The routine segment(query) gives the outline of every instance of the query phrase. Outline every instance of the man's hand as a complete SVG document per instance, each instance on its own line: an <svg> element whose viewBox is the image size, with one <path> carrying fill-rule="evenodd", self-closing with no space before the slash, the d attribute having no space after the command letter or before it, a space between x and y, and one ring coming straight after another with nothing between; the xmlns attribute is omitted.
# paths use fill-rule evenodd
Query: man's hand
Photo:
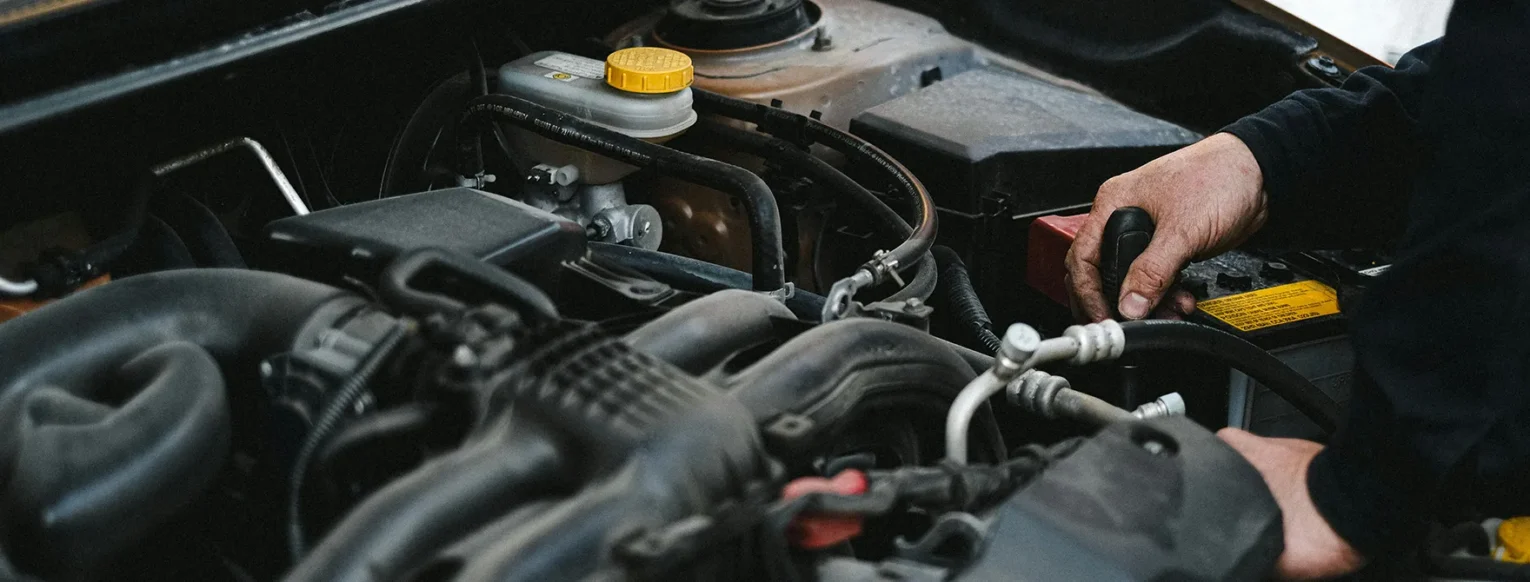
<svg viewBox="0 0 1530 582"><path fill-rule="evenodd" d="M1193 258L1205 258L1225 252L1248 238L1264 224L1267 215L1262 173L1250 150L1237 138L1229 134L1216 134L1198 143L1155 160L1134 171L1113 178L1100 187L1090 215L1079 230L1067 258L1069 286L1076 312L1089 320L1098 321L1112 316L1108 302L1117 302L1120 314L1129 319L1143 319L1162 301L1183 265ZM1121 297L1103 298L1099 268L1101 239L1105 223L1113 211L1126 205L1146 209L1157 225L1152 243L1131 267L1122 284ZM1164 305L1186 315L1193 309L1194 299L1182 294Z"/></svg>
<svg viewBox="0 0 1530 582"><path fill-rule="evenodd" d="M1364 565L1364 558L1333 530L1312 502L1307 485L1307 470L1312 460L1322 448L1318 443L1297 439L1263 438L1235 428L1223 428L1217 435L1244 456L1262 475L1282 511L1285 536L1285 549L1277 563L1275 575L1282 580L1305 580L1329 578L1354 572Z"/></svg>

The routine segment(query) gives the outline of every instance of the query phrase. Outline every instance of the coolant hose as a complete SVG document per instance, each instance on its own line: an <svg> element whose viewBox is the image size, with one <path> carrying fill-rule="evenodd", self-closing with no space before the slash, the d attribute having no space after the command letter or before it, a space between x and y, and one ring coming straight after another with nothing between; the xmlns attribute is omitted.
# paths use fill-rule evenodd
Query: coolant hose
<svg viewBox="0 0 1530 582"><path fill-rule="evenodd" d="M572 477L566 474L563 456L547 433L527 419L507 413L457 451L428 462L370 496L327 533L319 544L284 578L289 581L358 582L396 580L446 546L522 504L556 493L560 484Z"/></svg>
<svg viewBox="0 0 1530 582"><path fill-rule="evenodd" d="M806 416L817 427L832 427L846 419L859 403L880 392L913 390L929 392L949 403L975 376L972 367L936 337L907 326L874 319L856 318L820 325L791 340L729 380L737 396L761 423L786 412ZM988 444L995 458L1003 458L1007 453L991 410L985 406L976 413L982 440Z"/></svg>
<svg viewBox="0 0 1530 582"><path fill-rule="evenodd" d="M0 481L6 484L0 505L6 554L29 573L51 579L109 579L110 565L211 489L229 452L231 435L229 404L222 376L214 360L198 346L174 341L147 350L109 373L94 390L80 391L46 386L0 402L0 443L7 461L0 470Z"/></svg>
<svg viewBox="0 0 1530 582"><path fill-rule="evenodd" d="M272 354L289 351L294 338L317 311L362 305L362 300L335 288L282 274L230 269L203 269L144 274L84 290L0 326L0 399L41 386L93 386L101 370L119 365L132 355L166 342L183 341L202 346L226 369L257 370L259 361Z"/></svg>
<svg viewBox="0 0 1530 582"><path fill-rule="evenodd" d="M752 289L759 291L774 291L785 287L785 255L780 214L772 191L757 175L739 167L627 136L589 122L513 96L496 94L476 98L467 108L462 124L504 121L558 142L577 147L635 166L654 169L663 174L722 191L738 198L746 209L752 237Z"/></svg>
<svg viewBox="0 0 1530 582"><path fill-rule="evenodd" d="M934 243L937 229L936 206L929 193L919 180L901 163L865 140L812 119L783 110L693 88L695 107L698 111L754 123L768 132L777 134L786 133L798 135L804 140L820 144L840 152L853 162L860 162L879 170L908 200L917 216L911 235L902 243L877 260L882 263L895 265L898 271L911 270Z"/></svg>
<svg viewBox="0 0 1530 582"><path fill-rule="evenodd" d="M752 277L747 273L724 266L687 257L623 245L590 241L588 245L592 256L599 261L619 266L648 276L660 282L688 291L711 292L727 289L750 289ZM822 296L796 289L785 301L785 305L799 318L808 321L817 321L821 313L825 300Z"/></svg>
<svg viewBox="0 0 1530 582"><path fill-rule="evenodd" d="M784 140L711 120L704 120L692 129L694 134L715 139L746 152L781 164L813 180L830 191L836 192L871 214L873 225L887 237L902 242L914 235L912 227L889 206L869 190L823 160ZM916 297L921 300L928 300L933 293L936 281L936 266L927 255L920 258L913 268L915 272L908 285L887 297L886 301L900 301Z"/></svg>
<svg viewBox="0 0 1530 582"><path fill-rule="evenodd" d="M1000 339L991 329L992 323L972 284L966 267L957 253L945 246L933 246L932 252L939 267L939 280L944 283L948 305L956 321L960 322L989 353L997 353L1001 343Z"/></svg>
<svg viewBox="0 0 1530 582"><path fill-rule="evenodd" d="M904 240L914 232L906 221L889 206L869 190L820 158L779 138L712 120L702 120L691 130L692 134L713 139L753 155L783 164L787 168L812 180L827 189L839 194L870 213L875 227L891 238Z"/></svg>
<svg viewBox="0 0 1530 582"><path fill-rule="evenodd" d="M84 290L0 326L0 470L8 484L3 497L7 533L24 537L38 552L20 551L7 539L5 553L20 563L46 568L50 578L96 577L90 571L136 543L195 500L226 460L230 414L261 401L257 371L263 358L289 350L306 327L361 306L364 301L331 287L280 274L240 270L209 269L146 274ZM29 483L41 485L47 496L27 495ZM29 438L22 425L49 429ZM76 442L86 436L91 448Z"/></svg>
<svg viewBox="0 0 1530 582"><path fill-rule="evenodd" d="M754 292L730 289L716 292L685 304L627 334L623 341L630 346L666 361L695 376L701 376L739 352L769 340L777 319L795 319L791 311L776 299Z"/></svg>
<svg viewBox="0 0 1530 582"><path fill-rule="evenodd" d="M1340 417L1339 405L1307 379L1266 351L1249 342L1224 331L1190 322L1162 320L1125 321L1121 326L1126 338L1125 354L1160 351L1169 351L1194 354L1213 358L1242 372L1283 398L1309 418L1325 432L1331 434L1336 430Z"/></svg>
<svg viewBox="0 0 1530 582"><path fill-rule="evenodd" d="M938 283L937 264L930 252L919 258L914 268L913 276L907 281L907 285L899 289L884 299L884 301L904 301L911 298L917 298L922 301L928 301L935 293Z"/></svg>

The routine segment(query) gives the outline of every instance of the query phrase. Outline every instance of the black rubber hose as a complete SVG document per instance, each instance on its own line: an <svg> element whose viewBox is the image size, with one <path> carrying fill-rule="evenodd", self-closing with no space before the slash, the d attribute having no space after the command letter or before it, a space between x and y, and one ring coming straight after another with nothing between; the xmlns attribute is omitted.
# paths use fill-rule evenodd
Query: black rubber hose
<svg viewBox="0 0 1530 582"><path fill-rule="evenodd" d="M39 297L59 297L69 293L84 283L102 274L136 242L148 218L148 208L150 200L159 182L157 177L151 172L144 172L136 183L120 213L120 224L113 233L76 252L59 253L27 266L27 274L39 285L35 295Z"/></svg>
<svg viewBox="0 0 1530 582"><path fill-rule="evenodd" d="M749 219L752 241L752 289L762 291L773 291L785 287L785 255L780 214L772 191L757 175L739 167L627 136L564 113L510 95L487 95L474 100L468 107L463 119L463 125L504 121L558 142L577 147L635 166L655 169L659 173L725 192L738 198L744 205Z"/></svg>
<svg viewBox="0 0 1530 582"><path fill-rule="evenodd" d="M231 269L200 269L145 274L86 289L0 326L0 399L43 385L66 387L92 385L105 369L114 368L137 353L166 342L185 341L205 348L226 369L256 370L262 358L291 349L295 337L318 312L350 309L363 303L361 299L335 288L281 274Z"/></svg>
<svg viewBox="0 0 1530 582"><path fill-rule="evenodd" d="M935 203L923 185L905 166L875 146L856 136L828 126L810 118L779 109L693 88L695 107L699 112L715 114L756 124L768 132L775 134L789 133L838 151L854 162L860 162L877 169L888 178L892 185L906 196L917 216L912 235L889 253L887 258L897 262L899 272L911 269L933 244L936 236L937 222Z"/></svg>
<svg viewBox="0 0 1530 582"><path fill-rule="evenodd" d="M464 47L468 73L475 96L481 96L489 93L489 87L483 59L476 40L470 34Z"/></svg>
<svg viewBox="0 0 1530 582"><path fill-rule="evenodd" d="M191 197L180 194L160 197L154 204L153 213L164 221L187 243L186 247L197 266L205 268L246 268L246 263L229 234L217 217L204 205Z"/></svg>
<svg viewBox="0 0 1530 582"><path fill-rule="evenodd" d="M957 253L945 246L934 246L932 252L939 267L939 280L944 284L945 294L952 317L962 325L980 345L990 353L997 353L1001 344L1000 339L992 329L992 323L972 284L966 267Z"/></svg>
<svg viewBox="0 0 1530 582"><path fill-rule="evenodd" d="M1338 426L1340 415L1339 405L1307 379L1269 353L1253 344L1226 332L1190 322L1162 320L1143 320L1121 323L1126 339L1125 354L1164 351L1196 354L1213 358L1239 370L1289 402L1327 433L1332 434Z"/></svg>
<svg viewBox="0 0 1530 582"><path fill-rule="evenodd" d="M978 375L992 367L994 359L994 355L990 354L985 354L964 346L942 339L941 341L951 350L964 360Z"/></svg>
<svg viewBox="0 0 1530 582"><path fill-rule="evenodd" d="M771 339L776 319L795 319L790 310L778 300L759 293L740 290L723 290L689 302L642 326L626 335L623 341L630 346L666 361L693 375L700 376L720 365L735 354Z"/></svg>
<svg viewBox="0 0 1530 582"><path fill-rule="evenodd" d="M976 375L972 367L937 338L908 326L877 320L861 318L842 320L819 326L789 341L728 381L737 397L761 423L784 413L804 415L818 427L833 427L842 422L869 396L890 391L915 390L930 392L949 403ZM1007 453L991 410L985 406L976 421L996 460L1004 458Z"/></svg>
<svg viewBox="0 0 1530 582"><path fill-rule="evenodd" d="M81 251L81 258L85 263L102 268L122 254L136 240L138 233L147 215L148 206L155 189L159 183L159 178L151 173L145 172L140 178L132 193L122 217L123 222L121 227L111 235L92 244Z"/></svg>
<svg viewBox="0 0 1530 582"><path fill-rule="evenodd" d="M405 327L401 324L395 324L394 328L388 332L342 384L320 413L303 442L296 456L289 481L287 517L289 550L293 561L297 562L305 552L306 548L302 516L302 494L311 460L318 449L328 438L358 398L362 396L372 379L405 336Z"/></svg>
<svg viewBox="0 0 1530 582"><path fill-rule="evenodd" d="M872 192L823 160L787 141L713 120L703 120L691 129L691 135L717 140L726 145L777 163L812 180L830 191L837 193L871 214L873 225L884 235L901 241L912 234L913 230L905 220Z"/></svg>
<svg viewBox="0 0 1530 582"><path fill-rule="evenodd" d="M911 298L916 298L927 302L936 291L939 279L936 261L930 253L925 253L918 261L914 268L913 276L907 280L907 284L884 299L884 301L904 301Z"/></svg>
<svg viewBox="0 0 1530 582"><path fill-rule="evenodd" d="M450 544L525 503L556 494L568 475L557 447L538 424L507 414L483 434L454 452L428 462L370 496L347 514L285 578L289 581L358 582L380 580L396 580Z"/></svg>
<svg viewBox="0 0 1530 582"><path fill-rule="evenodd" d="M255 375L263 358L289 350L306 327L355 309L363 301L334 288L280 274L244 270L206 269L146 274L83 290L0 326L0 412L13 410L45 391L82 395L91 400L128 396L120 392L134 383L134 359L179 344L173 366L160 369L186 380L185 392L161 394L175 403L159 402L154 394L142 393L119 405L122 414L109 419L79 417L61 424L68 431L35 439L27 446L0 446L0 466L12 471L28 450L45 450L52 469L64 469L63 480L52 479L48 495L70 494L69 479L86 479L113 466L126 469L68 501L61 510L49 509L47 531L64 531L81 526L111 528L108 538L92 534L86 542L94 552L107 552L115 542L136 535L140 527L187 507L196 497L184 496L201 474L211 477L227 460L206 447L228 439L190 428L199 419L190 390L214 391L229 403L223 414L262 399ZM48 429L39 409L20 415L0 414L0 435L27 437L16 425L27 422L35 429ZM75 450L74 461L88 461L87 450L113 452L111 464L88 463L92 468L71 467L58 451ZM99 504L103 498L135 505L128 524L113 524L119 517L112 506ZM47 448L83 436L95 438L95 449L73 447ZM172 489L156 489L141 500L137 493L167 477L176 482ZM49 536L28 535L34 543L51 543L56 550L67 551L69 544ZM75 567L88 568L91 557L84 553L65 556ZM135 441L154 450L137 454L128 449ZM102 404L90 404L77 412L102 413ZM24 519L22 512L8 510L7 517ZM127 430L131 436L111 435L116 429ZM225 377L231 390L224 392L219 385ZM23 485L11 481L11 494ZM229 430L225 419L217 430Z"/></svg>
<svg viewBox="0 0 1530 582"><path fill-rule="evenodd" d="M51 580L110 579L112 564L130 556L159 529L212 489L229 451L231 435L229 403L223 377L215 361L200 347L180 341L153 347L104 375L97 384L66 388L46 386L0 401L0 457L8 457L0 470L0 482L7 483L0 507L5 549L16 564L32 574Z"/></svg>
<svg viewBox="0 0 1530 582"><path fill-rule="evenodd" d="M747 273L719 265L686 257L622 245L608 243L590 242L589 247L592 255L596 260L641 273L661 282L683 290L708 293L726 289L749 289L751 284L751 276ZM786 306L800 319L807 321L819 321L825 300L823 296L797 290L786 302Z"/></svg>
<svg viewBox="0 0 1530 582"><path fill-rule="evenodd" d="M428 181L423 180L431 153L435 149L441 135L449 133L444 128L455 121L462 109L473 97L474 82L467 73L459 73L436 86L421 102L400 132L388 156L380 189L381 196L388 197L422 191L428 188Z"/></svg>
<svg viewBox="0 0 1530 582"><path fill-rule="evenodd" d="M874 227L882 234L893 240L905 241L915 233L906 220L872 192L823 160L785 140L711 120L704 120L691 130L694 135L716 140L756 156L779 163L813 180L825 188L838 193L871 214ZM913 268L914 273L907 285L885 299L889 301L899 301L914 297L927 301L934 292L936 281L936 267L926 254Z"/></svg>

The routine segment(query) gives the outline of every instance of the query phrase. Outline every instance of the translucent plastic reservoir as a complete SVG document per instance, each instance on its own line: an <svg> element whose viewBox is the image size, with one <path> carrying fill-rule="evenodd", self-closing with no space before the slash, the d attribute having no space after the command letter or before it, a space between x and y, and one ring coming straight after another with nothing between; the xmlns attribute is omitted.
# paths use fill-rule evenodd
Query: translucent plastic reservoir
<svg viewBox="0 0 1530 582"><path fill-rule="evenodd" d="M639 92L615 88L606 82L607 63L561 52L545 51L532 54L504 65L499 69L498 88L500 92L529 100L558 111L577 116L595 124L632 137L653 141L664 141L681 133L696 122L697 116L692 107L692 95L687 82L669 92ZM524 131L515 131L516 138L538 162L558 166L573 165L579 168L582 182L596 184L617 181L635 168L536 136Z"/></svg>

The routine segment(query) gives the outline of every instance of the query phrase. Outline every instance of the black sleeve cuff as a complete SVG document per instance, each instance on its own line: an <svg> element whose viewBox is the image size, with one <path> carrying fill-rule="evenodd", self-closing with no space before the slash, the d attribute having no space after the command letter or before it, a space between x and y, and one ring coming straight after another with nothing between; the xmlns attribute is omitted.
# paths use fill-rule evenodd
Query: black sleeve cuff
<svg viewBox="0 0 1530 582"><path fill-rule="evenodd" d="M1295 186L1298 160L1293 160L1288 152L1290 138L1288 126L1301 124L1291 122L1292 111L1286 111L1295 105L1282 101L1271 105L1259 113L1245 117L1220 130L1237 138L1248 147L1260 168L1267 205L1268 217L1267 226L1251 242L1254 246L1281 248L1299 245L1297 230L1288 229L1284 225L1301 222L1293 218L1307 202L1299 201Z"/></svg>
<svg viewBox="0 0 1530 582"><path fill-rule="evenodd" d="M1360 492L1376 490L1374 484L1362 485L1368 478L1346 469L1338 451L1330 447L1319 453L1308 468L1307 483L1312 500L1318 511L1339 536L1345 539L1360 553L1369 557L1378 555L1386 546L1387 535L1374 525L1372 502Z"/></svg>
<svg viewBox="0 0 1530 582"><path fill-rule="evenodd" d="M1347 422L1308 466L1307 487L1315 507L1333 529L1366 557L1398 556L1412 549L1425 532L1426 523L1422 516L1429 504L1424 501L1431 478L1423 462L1395 437L1390 412L1373 380L1358 368Z"/></svg>
<svg viewBox="0 0 1530 582"><path fill-rule="evenodd" d="M1260 115L1251 115L1243 118L1223 128L1218 132L1231 134L1245 144L1252 153L1260 168L1266 193L1273 198L1278 195L1283 196L1289 192L1291 180L1287 172L1288 164L1283 151L1276 145L1274 135L1282 130L1274 123Z"/></svg>

